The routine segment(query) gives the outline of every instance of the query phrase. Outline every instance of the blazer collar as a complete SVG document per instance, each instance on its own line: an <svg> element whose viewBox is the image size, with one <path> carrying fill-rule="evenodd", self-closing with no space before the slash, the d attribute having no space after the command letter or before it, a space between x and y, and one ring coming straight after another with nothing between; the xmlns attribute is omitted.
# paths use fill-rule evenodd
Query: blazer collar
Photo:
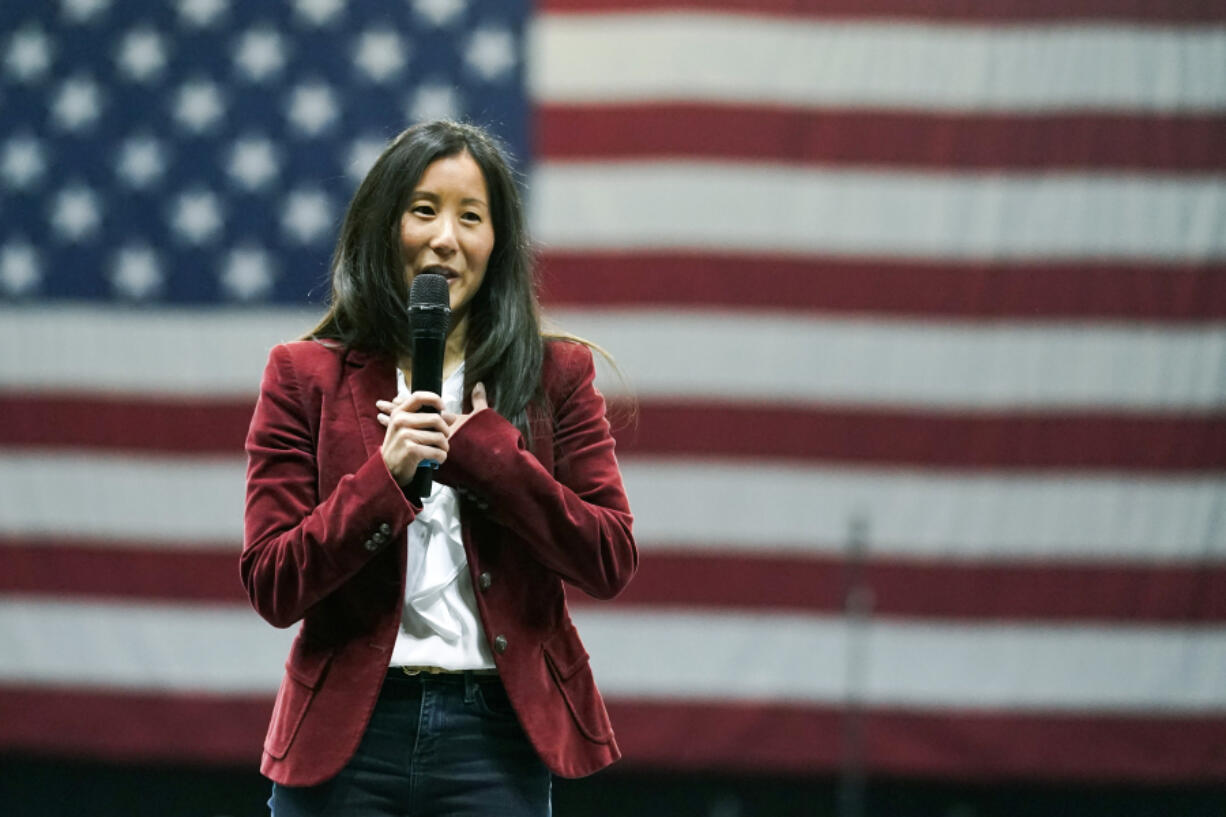
<svg viewBox="0 0 1226 817"><path fill-rule="evenodd" d="M371 455L381 447L385 432L384 427L377 420L376 400L393 400L397 392L395 363L388 358L351 350L345 361L348 371L348 378L351 387L350 392L367 455Z"/></svg>

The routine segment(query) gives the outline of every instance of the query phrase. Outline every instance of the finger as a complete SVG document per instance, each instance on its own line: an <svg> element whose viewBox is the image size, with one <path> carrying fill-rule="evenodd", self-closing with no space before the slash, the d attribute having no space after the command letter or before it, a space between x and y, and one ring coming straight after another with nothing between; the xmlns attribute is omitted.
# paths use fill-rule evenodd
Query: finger
<svg viewBox="0 0 1226 817"><path fill-rule="evenodd" d="M458 416L456 413L448 411L443 411L440 416L444 421L449 426L455 422Z"/></svg>
<svg viewBox="0 0 1226 817"><path fill-rule="evenodd" d="M390 418L388 414L381 413L377 415L377 420L380 424L384 426L388 426L390 422Z"/></svg>
<svg viewBox="0 0 1226 817"><path fill-rule="evenodd" d="M487 397L485 388L483 382L478 382L474 387L472 391L472 404L474 412L484 409L488 407Z"/></svg>
<svg viewBox="0 0 1226 817"><path fill-rule="evenodd" d="M441 414L427 413L412 413L404 411L397 411L391 416L392 424L398 429L445 432L449 426Z"/></svg>
<svg viewBox="0 0 1226 817"><path fill-rule="evenodd" d="M417 392L413 392L401 406L403 410L414 412L419 411L424 408L432 408L441 413L445 409L442 399L439 395L432 392L422 391Z"/></svg>

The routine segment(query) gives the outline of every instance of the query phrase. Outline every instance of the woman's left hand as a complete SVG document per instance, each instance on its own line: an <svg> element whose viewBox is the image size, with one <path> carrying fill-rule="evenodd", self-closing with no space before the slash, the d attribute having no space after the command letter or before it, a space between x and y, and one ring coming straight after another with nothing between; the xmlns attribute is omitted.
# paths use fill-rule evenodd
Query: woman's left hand
<svg viewBox="0 0 1226 817"><path fill-rule="evenodd" d="M473 388L471 395L472 411L466 414L456 414L449 412L443 412L443 418L448 425L447 436L451 437L470 418L475 414L489 407L485 390L483 383L478 382Z"/></svg>

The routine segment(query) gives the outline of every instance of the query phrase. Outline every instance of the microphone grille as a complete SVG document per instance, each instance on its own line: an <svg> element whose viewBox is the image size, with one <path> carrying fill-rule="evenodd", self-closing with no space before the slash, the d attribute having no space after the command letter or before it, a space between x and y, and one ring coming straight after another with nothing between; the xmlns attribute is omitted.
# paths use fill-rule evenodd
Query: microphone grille
<svg viewBox="0 0 1226 817"><path fill-rule="evenodd" d="M414 277L410 290L410 319L411 327L414 332L431 332L446 333L450 317L449 301L450 297L447 279L439 273L423 272Z"/></svg>

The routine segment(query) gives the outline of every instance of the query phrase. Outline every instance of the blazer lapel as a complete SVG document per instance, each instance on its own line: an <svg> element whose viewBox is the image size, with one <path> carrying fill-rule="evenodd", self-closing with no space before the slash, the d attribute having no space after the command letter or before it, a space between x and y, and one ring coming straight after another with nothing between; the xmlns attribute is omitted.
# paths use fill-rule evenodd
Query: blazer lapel
<svg viewBox="0 0 1226 817"><path fill-rule="evenodd" d="M397 390L394 364L389 360L358 352L350 352L344 364L351 369L348 378L351 387L350 392L357 421L361 433L367 456L372 455L382 444L385 434L384 428L377 420L378 411L375 405L376 401L394 399Z"/></svg>

